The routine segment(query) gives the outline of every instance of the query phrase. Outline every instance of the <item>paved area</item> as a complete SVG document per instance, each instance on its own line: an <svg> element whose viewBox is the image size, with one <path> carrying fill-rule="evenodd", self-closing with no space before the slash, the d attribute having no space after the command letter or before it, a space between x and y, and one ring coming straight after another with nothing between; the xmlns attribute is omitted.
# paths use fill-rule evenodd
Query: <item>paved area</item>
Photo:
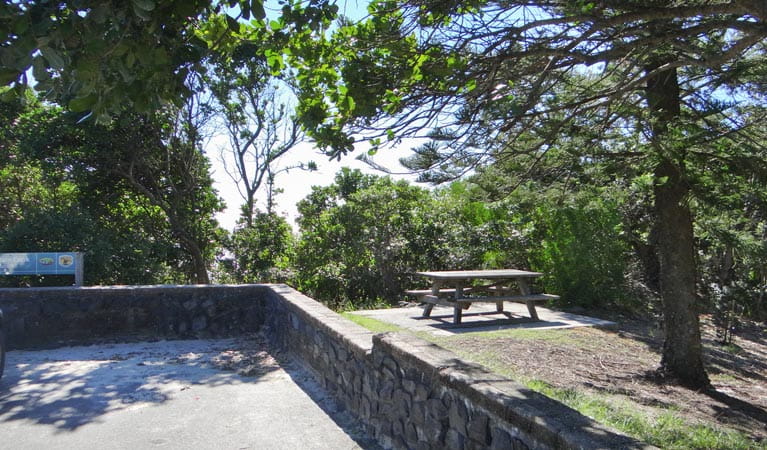
<svg viewBox="0 0 767 450"><path fill-rule="evenodd" d="M128 344L110 344L37 351L13 351L8 353L6 372L0 382L0 447L14 450L35 449L334 449L377 448L348 414L341 411L304 370L289 362L279 365L256 341L218 340L165 341Z"/></svg>
<svg viewBox="0 0 767 450"><path fill-rule="evenodd" d="M587 326L594 326L610 328L617 326L614 322L581 315L556 311L538 306L536 308L540 321L531 321L525 304L505 302L504 309L509 315L497 313L494 304L474 304L467 310L463 311L462 323L458 325L453 324L453 307L435 306L429 318L422 317L423 308L418 306L386 309L357 311L352 313L372 318L408 329L418 331L424 331L437 335L451 335L470 332L492 331L506 329L521 328L534 330L539 329L569 328Z"/></svg>

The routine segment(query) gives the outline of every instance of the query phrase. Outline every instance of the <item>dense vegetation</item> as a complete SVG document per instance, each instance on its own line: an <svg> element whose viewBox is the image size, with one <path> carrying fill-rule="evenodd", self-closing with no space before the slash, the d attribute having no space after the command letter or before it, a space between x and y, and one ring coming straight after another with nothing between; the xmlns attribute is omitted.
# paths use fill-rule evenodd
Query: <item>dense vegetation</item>
<svg viewBox="0 0 767 450"><path fill-rule="evenodd" d="M77 123L78 117L57 107L42 104L29 94L13 102L2 102L0 188L2 234L0 238L0 249L5 252L48 251L83 251L86 255L86 284L208 283L208 267L217 249L215 243L218 230L213 216L222 206L213 189L207 162L195 137L194 124L168 111L151 116L123 115L109 124ZM34 280L3 277L0 281L7 285L22 283L66 283L72 280Z"/></svg>

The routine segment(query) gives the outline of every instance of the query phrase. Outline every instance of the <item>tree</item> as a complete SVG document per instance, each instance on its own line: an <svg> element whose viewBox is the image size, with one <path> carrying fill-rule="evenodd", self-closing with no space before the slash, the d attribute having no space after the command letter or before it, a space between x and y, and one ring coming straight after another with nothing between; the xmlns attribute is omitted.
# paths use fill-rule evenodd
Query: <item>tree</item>
<svg viewBox="0 0 767 450"><path fill-rule="evenodd" d="M762 2L746 0L692 0L669 3L651 0L611 1L491 1L449 2L427 1L378 1L371 4L372 19L356 26L342 26L331 40L314 44L320 49L328 47L344 50L313 52L328 59L295 62L300 68L338 66L337 77L307 74L301 81L304 122L334 156L351 150L352 134L358 131L389 138L415 135L426 129L436 142L428 156L432 167L458 162L468 169L492 162L499 149L530 155L533 163L546 155L559 139L584 126L592 127L593 143L571 157L609 160L646 168L653 180L654 221L666 335L660 369L693 389L710 386L703 364L697 311L695 250L690 202L696 188L695 174L710 160L731 161L739 157L737 149L764 140L752 126L763 119L763 113L745 114L747 107L762 102L767 9ZM598 145L611 136L637 135L636 145L630 148ZM335 102L326 106L318 104L317 96ZM765 160L756 158L752 166L764 166Z"/></svg>
<svg viewBox="0 0 767 450"><path fill-rule="evenodd" d="M0 248L4 251L51 251L76 250L86 253L86 284L147 284L185 281L179 269L188 260L170 233L164 213L113 171L116 162L103 155L99 160L94 154L98 149L111 148L115 140L122 136L103 130L103 126L84 126L76 123L78 118L53 106L41 104L32 95L21 102L0 102L0 107L4 112L0 153L3 163L0 173L2 211L0 215ZM8 279L9 283L27 282L42 283L70 283L70 278L45 277L45 279ZM127 141L121 145L133 145Z"/></svg>
<svg viewBox="0 0 767 450"><path fill-rule="evenodd" d="M153 206L160 209L166 218L170 233L188 256L188 267L183 268L192 283L209 284L208 269L214 257L216 236L218 225L213 215L222 209L222 204L212 187L209 162L202 151L198 128L200 124L192 117L193 113L188 109L179 111L165 111L152 116L125 115L108 127L97 126L100 131L118 138L109 140L109 146L105 146L103 136L101 146L93 155L94 161L102 169L123 179Z"/></svg>
<svg viewBox="0 0 767 450"><path fill-rule="evenodd" d="M295 248L295 244L291 226L284 218L274 213L256 212L250 225L236 228L232 234L230 242L228 246L234 256L233 274L238 282L253 283L275 282L283 283L289 280L291 276L290 270Z"/></svg>
<svg viewBox="0 0 767 450"><path fill-rule="evenodd" d="M41 121L31 122L24 145L29 147L29 157L42 161L49 166L45 173L80 178L83 195L89 197L91 204L108 204L111 209L123 207L133 202L120 199L128 191L134 202L147 209L147 214L163 222L153 225L160 240L172 240L185 256L178 259L180 270L187 275L186 280L198 283L209 283L207 269L212 259L217 225L213 216L222 206L212 187L208 162L201 150L201 138L194 109L191 105L185 110L171 109L159 111L151 116L125 113L108 124L78 123L74 114L59 113Z"/></svg>
<svg viewBox="0 0 767 450"><path fill-rule="evenodd" d="M345 168L337 174L333 186L315 187L308 197L298 203L300 216L298 220L301 234L296 251L295 263L298 286L335 307L357 306L365 300L376 304L382 300L392 302L399 298L404 288L414 282L412 272L436 266L431 258L439 252L434 248L440 246L440 227L432 221L433 203L427 190L385 177L376 177Z"/></svg>
<svg viewBox="0 0 767 450"><path fill-rule="evenodd" d="M187 79L206 73L206 60L212 52L225 53L236 47L241 39L253 39L256 51L278 59L288 37L303 39L325 27L338 11L328 0L290 0L281 2L277 8L282 13L277 19L267 18L265 1L256 0L136 0L60 1L54 2L5 0L0 6L0 86L17 86L19 95L29 83L27 72L31 67L38 91L46 93L47 99L56 101L72 110L91 114L103 123L127 108L140 113L148 113L171 104L179 107L192 92ZM253 29L256 33L241 33Z"/></svg>
<svg viewBox="0 0 767 450"><path fill-rule="evenodd" d="M242 209L242 219L246 227L252 227L256 210L256 196L265 182L269 189L267 199L267 213L273 213L273 186L276 175L280 172L296 169L314 170L316 166L312 163L290 166L277 170L273 167L279 159L303 140L304 133L290 115L287 85L274 79L265 59L252 52L253 44L246 42L230 56L222 55L213 63L212 74L205 79L215 101L216 111L226 130L229 138L229 149L222 149L222 159L227 173L235 183L244 202Z"/></svg>

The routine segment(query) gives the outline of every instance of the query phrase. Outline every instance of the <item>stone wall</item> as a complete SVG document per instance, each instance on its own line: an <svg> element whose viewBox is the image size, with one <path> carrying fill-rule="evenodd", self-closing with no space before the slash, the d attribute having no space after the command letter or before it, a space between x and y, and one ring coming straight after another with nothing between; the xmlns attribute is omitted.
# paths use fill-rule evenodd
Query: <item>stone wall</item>
<svg viewBox="0 0 767 450"><path fill-rule="evenodd" d="M451 352L413 336L401 333L374 334L340 316L319 303L284 285L244 285L240 286L166 286L0 289L0 307L5 313L7 340L12 348L126 338L174 338L228 336L264 329L273 345L290 353L312 371L321 385L361 421L371 435L387 448L406 449L596 449L645 448L642 444L605 427L563 405L476 365L465 362Z"/></svg>
<svg viewBox="0 0 767 450"><path fill-rule="evenodd" d="M367 426L369 432L385 446L401 449L535 449L543 448L593 449L647 448L643 444L600 425L570 408L478 366L463 361L451 352L413 336L399 333L375 335L363 328L344 319L315 301L285 286L274 286L267 299L266 325L268 334L276 345L291 352L306 364L325 388L333 394Z"/></svg>
<svg viewBox="0 0 767 450"><path fill-rule="evenodd" d="M235 335L244 332L258 330L263 322L263 299L268 288L262 285L243 285L239 286L133 286L36 288L0 289L0 309L4 311L6 339L10 349L92 341L101 338L126 338L133 334L137 338L148 337L181 338Z"/></svg>

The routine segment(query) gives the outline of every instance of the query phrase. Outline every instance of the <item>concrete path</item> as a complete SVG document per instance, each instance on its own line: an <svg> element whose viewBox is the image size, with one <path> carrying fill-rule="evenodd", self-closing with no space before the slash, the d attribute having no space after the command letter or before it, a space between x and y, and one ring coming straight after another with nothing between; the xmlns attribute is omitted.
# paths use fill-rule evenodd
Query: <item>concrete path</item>
<svg viewBox="0 0 767 450"><path fill-rule="evenodd" d="M589 326L594 326L610 328L617 325L613 322L575 314L556 311L537 306L536 310L541 320L536 322L529 321L529 314L524 304L505 302L504 307L505 312L510 313L511 318L496 312L495 304L474 304L467 310L463 311L462 323L457 326L453 324L453 307L435 306L429 318L422 317L423 307L412 307L357 311L352 313L372 318L414 331L424 331L437 335L452 335L461 333L490 331L519 328L535 330Z"/></svg>
<svg viewBox="0 0 767 450"><path fill-rule="evenodd" d="M242 342L234 340L193 340L127 344L110 344L37 351L13 351L8 353L6 372L0 382L0 448L19 450L32 449L334 449L377 448L348 414L342 412L305 371L289 363L281 367L270 355L257 348L243 352Z"/></svg>

